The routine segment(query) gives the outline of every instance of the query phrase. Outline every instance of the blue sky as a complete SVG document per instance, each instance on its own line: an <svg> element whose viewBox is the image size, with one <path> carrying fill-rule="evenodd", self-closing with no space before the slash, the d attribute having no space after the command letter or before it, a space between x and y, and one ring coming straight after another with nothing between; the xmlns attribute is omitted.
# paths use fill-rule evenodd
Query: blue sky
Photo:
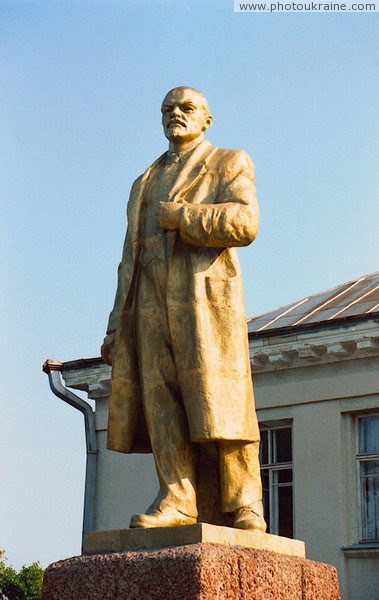
<svg viewBox="0 0 379 600"><path fill-rule="evenodd" d="M0 548L4 548L15 567L39 559L43 565L80 552L85 450L82 416L53 396L41 368L46 357L67 360L98 355L115 290L116 272L125 230L125 207L131 183L167 146L160 125L160 103L166 91L176 85L188 84L205 92L215 121L207 136L216 146L246 149L255 161L262 224L256 243L240 252L248 316L264 312L378 269L379 106L379 14L234 14L232 0L26 1L0 1L1 50L1 158L2 248L3 254L1 300L4 310L2 357L2 491L0 502Z"/></svg>

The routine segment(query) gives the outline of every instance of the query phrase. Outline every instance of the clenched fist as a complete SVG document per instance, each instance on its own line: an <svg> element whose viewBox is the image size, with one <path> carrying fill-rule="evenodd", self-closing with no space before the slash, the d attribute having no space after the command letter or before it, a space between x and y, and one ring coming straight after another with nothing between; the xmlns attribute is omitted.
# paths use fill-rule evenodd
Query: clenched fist
<svg viewBox="0 0 379 600"><path fill-rule="evenodd" d="M101 347L101 356L105 362L109 365L112 365L113 352L115 341L115 332L112 332L105 337L103 343Z"/></svg>
<svg viewBox="0 0 379 600"><path fill-rule="evenodd" d="M170 230L174 230L179 228L183 204L179 203L171 202L159 202L157 212L157 217L159 225L164 229Z"/></svg>

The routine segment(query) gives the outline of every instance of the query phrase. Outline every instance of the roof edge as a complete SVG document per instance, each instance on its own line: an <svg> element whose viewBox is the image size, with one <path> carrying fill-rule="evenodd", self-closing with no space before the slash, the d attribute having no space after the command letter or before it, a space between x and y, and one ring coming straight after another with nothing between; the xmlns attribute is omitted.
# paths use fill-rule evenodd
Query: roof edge
<svg viewBox="0 0 379 600"><path fill-rule="evenodd" d="M366 321L375 321L379 319L379 311L374 312L366 315L359 315L337 318L332 320L300 324L296 326L291 326L268 329L260 331L248 332L248 338L257 338L272 337L278 335L284 335L290 333L296 333L304 331L323 329L330 328L335 328L343 326L348 326L352 323Z"/></svg>

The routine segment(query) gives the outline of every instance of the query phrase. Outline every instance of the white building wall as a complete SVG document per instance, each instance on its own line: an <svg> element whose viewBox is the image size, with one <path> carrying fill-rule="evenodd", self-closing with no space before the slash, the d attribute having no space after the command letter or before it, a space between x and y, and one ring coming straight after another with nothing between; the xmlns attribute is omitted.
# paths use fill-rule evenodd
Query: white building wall
<svg viewBox="0 0 379 600"><path fill-rule="evenodd" d="M287 419L292 419L293 435L294 506L294 537L305 541L307 558L331 564L338 569L343 600L379 600L379 544L359 544L359 513L354 420L356 415L375 410L379 413L379 356L373 356L331 363L261 372L254 375L254 384L259 420L266 422Z"/></svg>
<svg viewBox="0 0 379 600"><path fill-rule="evenodd" d="M129 527L130 517L134 514L143 512L156 496L158 489L158 483L152 454L125 454L111 451L106 449L106 434L108 411L108 397L97 401L96 422L98 450L95 501L95 530L101 531L113 529L124 529Z"/></svg>

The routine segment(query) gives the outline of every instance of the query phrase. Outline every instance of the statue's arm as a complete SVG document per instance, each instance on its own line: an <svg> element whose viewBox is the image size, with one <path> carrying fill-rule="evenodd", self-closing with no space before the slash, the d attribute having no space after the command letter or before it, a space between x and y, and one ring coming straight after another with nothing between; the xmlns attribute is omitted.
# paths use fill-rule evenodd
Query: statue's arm
<svg viewBox="0 0 379 600"><path fill-rule="evenodd" d="M130 253L129 230L128 227L123 247L122 257L118 267L117 276L117 287L114 304L108 320L107 330L107 334L110 334L116 331L119 325L122 310L124 306L126 297L126 291L127 273L130 267Z"/></svg>
<svg viewBox="0 0 379 600"><path fill-rule="evenodd" d="M123 248L123 252L121 261L118 267L118 281L114 304L108 320L108 323L106 333L101 349L101 355L103 359L107 364L111 365L114 345L115 343L116 331L119 325L122 308L125 300L125 292L124 288L126 279L127 259L128 233L128 229L127 231Z"/></svg>
<svg viewBox="0 0 379 600"><path fill-rule="evenodd" d="M113 308L109 316L106 334L101 349L101 356L107 364L112 364L112 355L115 342L116 332L119 326L121 318L121 314L124 307L128 289L128 282L130 282L130 273L133 267L131 253L131 247L129 227L128 225L123 248L122 257L118 267L117 286ZM130 220L131 203L138 193L142 177L141 175L133 184L127 206L127 214L128 224Z"/></svg>
<svg viewBox="0 0 379 600"><path fill-rule="evenodd" d="M219 173L219 189L216 202L212 204L198 203L188 203L172 205L166 205L163 209L172 211L171 221L172 229L176 220L176 226L180 231L181 238L185 243L196 246L211 247L235 247L249 245L255 238L258 232L259 214L254 181L254 166L248 155L242 151L230 151L230 155L221 162Z"/></svg>

